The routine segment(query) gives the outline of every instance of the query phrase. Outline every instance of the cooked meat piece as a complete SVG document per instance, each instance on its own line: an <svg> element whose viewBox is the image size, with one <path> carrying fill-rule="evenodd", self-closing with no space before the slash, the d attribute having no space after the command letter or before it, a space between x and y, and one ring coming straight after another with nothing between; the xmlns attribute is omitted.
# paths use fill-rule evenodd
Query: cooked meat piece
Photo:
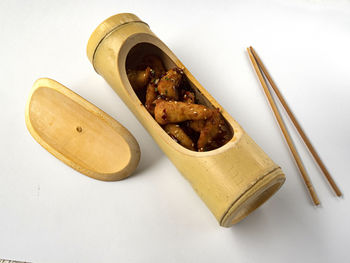
<svg viewBox="0 0 350 263"><path fill-rule="evenodd" d="M196 132L200 133L203 128L204 128L205 124L205 120L193 120L195 121L190 121L187 123L187 127L188 127L195 131ZM195 103L195 95L193 92L187 91L183 91L183 95L182 98L184 102L191 104Z"/></svg>
<svg viewBox="0 0 350 263"><path fill-rule="evenodd" d="M223 132L223 129L226 129L226 125L219 111L214 111L212 117L206 120L204 127L200 132L200 136L197 143L198 151L205 151L207 147L210 147L210 145L213 141L219 134Z"/></svg>
<svg viewBox="0 0 350 263"><path fill-rule="evenodd" d="M154 104L154 102L157 97L157 89L156 80L154 79L148 84L146 92L146 97L145 106L149 112L153 115L154 115L155 102Z"/></svg>
<svg viewBox="0 0 350 263"><path fill-rule="evenodd" d="M195 132L199 132L199 134L204 127L206 122L205 120L194 120L196 121L191 121L188 123L188 127L194 130Z"/></svg>
<svg viewBox="0 0 350 263"><path fill-rule="evenodd" d="M162 62L158 57L153 55L150 55L143 58L143 62L145 65L150 67L154 72L154 77L159 79L164 73L165 75L165 69Z"/></svg>
<svg viewBox="0 0 350 263"><path fill-rule="evenodd" d="M135 90L138 90L144 88L148 83L151 77L151 69L152 68L148 67L144 70L128 70L128 71L127 75L131 85Z"/></svg>
<svg viewBox="0 0 350 263"><path fill-rule="evenodd" d="M195 104L189 104L184 102L159 100L156 101L155 114L155 118L158 123L162 125L169 123L176 123L185 121L190 120L205 120L211 117L215 111L212 110L203 105Z"/></svg>
<svg viewBox="0 0 350 263"><path fill-rule="evenodd" d="M167 99L172 100L177 100L179 99L178 90L179 85L181 82L183 73L181 69L177 68L176 68L169 70L160 80L158 84L158 90L160 95Z"/></svg>
<svg viewBox="0 0 350 263"><path fill-rule="evenodd" d="M192 140L191 139L178 124L168 124L164 126L164 130L176 141L186 148L190 150L195 150L194 144Z"/></svg>
<svg viewBox="0 0 350 263"><path fill-rule="evenodd" d="M184 91L183 93L182 100L183 102L190 103L195 103L195 94L192 92L188 91Z"/></svg>

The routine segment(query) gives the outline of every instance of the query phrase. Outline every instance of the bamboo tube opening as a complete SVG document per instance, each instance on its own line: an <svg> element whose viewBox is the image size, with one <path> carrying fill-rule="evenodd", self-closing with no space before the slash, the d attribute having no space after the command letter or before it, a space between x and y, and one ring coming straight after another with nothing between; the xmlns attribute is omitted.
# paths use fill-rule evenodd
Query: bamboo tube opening
<svg viewBox="0 0 350 263"><path fill-rule="evenodd" d="M169 70L177 66L161 49L154 45L149 43L143 42L144 43L139 43L132 47L128 53L125 64L126 72L130 69L135 69L141 64L145 56L155 56L160 58L163 63L166 70ZM184 73L185 82L190 86L191 91L195 93L195 96L198 103L206 106L212 109L216 109L210 102L198 89L191 81L186 75L186 70ZM233 139L234 133L233 128L225 118L226 117L222 116L224 119L229 130L229 140L224 144L214 150L218 149L225 145L228 142ZM134 91L142 104L144 104L145 100L146 90L144 89L140 92Z"/></svg>
<svg viewBox="0 0 350 263"><path fill-rule="evenodd" d="M232 206L224 217L221 223L222 226L229 227L237 223L247 216L262 205L271 197L278 191L285 181L285 177L280 169L277 169L271 173L258 182L241 196Z"/></svg>
<svg viewBox="0 0 350 263"><path fill-rule="evenodd" d="M278 182L273 185L269 187L260 194L255 195L250 198L245 202L244 206L240 207L236 212L235 210L235 214L231 221L231 224L234 224L240 221L263 204L278 190L283 183L284 182Z"/></svg>

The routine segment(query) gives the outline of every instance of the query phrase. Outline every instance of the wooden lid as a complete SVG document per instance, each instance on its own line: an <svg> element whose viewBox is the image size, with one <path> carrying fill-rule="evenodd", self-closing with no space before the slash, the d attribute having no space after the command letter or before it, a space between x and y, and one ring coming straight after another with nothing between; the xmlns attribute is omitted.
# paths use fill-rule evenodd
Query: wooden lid
<svg viewBox="0 0 350 263"><path fill-rule="evenodd" d="M87 49L87 55L91 63L93 64L94 56L96 50L98 46L102 41L109 33L117 28L122 25L134 22L138 22L143 23L147 25L146 23L141 20L135 15L131 13L121 13L110 17L101 23L94 31L90 37L88 42Z"/></svg>
<svg viewBox="0 0 350 263"><path fill-rule="evenodd" d="M136 140L130 132L118 122L101 110L61 84L51 79L44 78L36 81L33 86L26 107L25 116L27 128L36 141L52 154L59 159L76 170L95 179L107 181L115 181L128 177L137 167L140 157L140 149Z"/></svg>

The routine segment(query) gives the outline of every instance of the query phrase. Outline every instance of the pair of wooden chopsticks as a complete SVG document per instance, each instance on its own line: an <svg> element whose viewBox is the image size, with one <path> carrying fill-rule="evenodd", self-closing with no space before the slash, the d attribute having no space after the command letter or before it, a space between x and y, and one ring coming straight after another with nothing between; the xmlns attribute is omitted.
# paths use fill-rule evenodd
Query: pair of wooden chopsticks
<svg viewBox="0 0 350 263"><path fill-rule="evenodd" d="M316 206L320 204L318 197L305 168L302 163L301 159L294 146L292 140L282 119L279 113L276 105L269 90L268 86L263 76L264 74L281 103L286 111L292 122L302 138L304 142L307 147L322 171L324 175L333 189L337 196L342 196L342 194L335 182L322 161L306 135L287 104L276 85L270 76L267 70L261 60L256 53L254 49L251 47L247 49L251 61L269 102L272 109L288 145L295 160L300 172L309 192L313 202Z"/></svg>

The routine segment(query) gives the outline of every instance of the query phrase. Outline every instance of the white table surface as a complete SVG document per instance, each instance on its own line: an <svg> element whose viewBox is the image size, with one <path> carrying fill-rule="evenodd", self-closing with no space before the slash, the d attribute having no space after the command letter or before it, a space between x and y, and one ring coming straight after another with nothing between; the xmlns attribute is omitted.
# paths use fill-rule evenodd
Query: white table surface
<svg viewBox="0 0 350 263"><path fill-rule="evenodd" d="M307 1L170 1L19 1L1 0L0 5L0 84L0 125L0 258L37 262L61 263L66 262L307 262L349 262L350 222L350 205L348 197L350 182L348 168L350 160L350 1L311 0ZM123 12L132 12L148 23L153 31L169 46L200 82L285 172L287 180L281 190L260 208L240 223L229 229L220 227L208 209L120 99L99 75L94 72L85 51L88 38L97 25L109 16ZM75 171L52 156L31 137L25 126L24 108L28 93L34 81L40 77L50 77L67 86L118 120L134 134L141 147L142 158L135 174L126 180L108 183L94 180ZM292 128L292 135L322 202L322 207L313 207L300 177L247 56L246 49L250 44L255 47L322 158L345 194L345 198L336 198Z"/></svg>

